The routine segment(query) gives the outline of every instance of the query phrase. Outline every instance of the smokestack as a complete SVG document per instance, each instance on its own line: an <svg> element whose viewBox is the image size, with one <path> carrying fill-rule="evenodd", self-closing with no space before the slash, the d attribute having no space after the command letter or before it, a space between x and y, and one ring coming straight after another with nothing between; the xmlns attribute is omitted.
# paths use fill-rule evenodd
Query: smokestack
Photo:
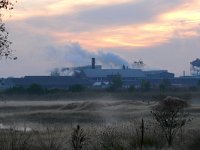
<svg viewBox="0 0 200 150"><path fill-rule="evenodd" d="M92 69L95 69L95 58L92 58Z"/></svg>

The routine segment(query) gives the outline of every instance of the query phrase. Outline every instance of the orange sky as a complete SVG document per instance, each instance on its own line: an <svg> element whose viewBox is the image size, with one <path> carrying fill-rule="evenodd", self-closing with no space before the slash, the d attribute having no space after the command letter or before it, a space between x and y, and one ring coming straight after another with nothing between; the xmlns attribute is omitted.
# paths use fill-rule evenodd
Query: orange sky
<svg viewBox="0 0 200 150"><path fill-rule="evenodd" d="M24 68L30 68L30 66L37 65L36 61L43 63L38 64L41 68L37 73L51 66L59 66L61 62L59 58L50 64L49 60L43 61L47 55L43 53L47 47L52 46L58 47L67 45L70 43L78 43L82 49L92 52L98 52L100 50L116 53L125 59L129 60L134 58L139 59L144 57L150 65L161 64L157 67L164 67L172 71L177 71L181 72L191 59L198 56L198 42L200 31L200 0L176 0L172 1L160 0L87 0L18 0L14 10L9 13L4 11L4 17L3 18L10 33L10 39L13 43L12 48L16 50L16 55L21 56L18 64L21 69L21 75L28 71ZM185 61L184 65L179 64L178 68L170 64L166 64L171 53L175 52L172 59L172 63L177 63L177 59ZM158 59L153 61L155 54L160 52ZM11 68L7 67L7 71L12 70ZM180 52L185 54L180 57ZM194 52L189 55L192 49ZM63 59L62 63L67 63ZM21 64L25 62L26 66ZM166 57L166 62L160 62L165 60ZM12 13L12 17L8 16ZM68 64L72 64L70 61Z"/></svg>
<svg viewBox="0 0 200 150"><path fill-rule="evenodd" d="M54 38L55 38L55 42L62 43L68 42L66 41L78 42L84 47L90 49L106 48L121 47L147 47L161 44L171 39L176 33L183 38L187 38L191 36L197 36L198 34L196 30L199 26L200 20L200 1L196 0L192 0L190 1L186 1L166 11L159 14L152 20L147 22L137 23L133 23L122 25L115 25L106 27L93 31L87 31L75 33L73 32L51 30L51 29L42 29L26 26L35 32L37 31L44 34L48 34ZM98 0L76 0L78 1L70 0L34 0L36 1L28 0L20 0L17 4L13 13L13 17L8 19L8 21L14 21L27 19L35 17L42 17L46 16L51 17L55 17L59 15L64 15L75 14L86 9L94 9L97 7L103 7L115 4L115 5L129 2L133 2L133 0L109 0L109 2L106 0L96 1ZM134 2L139 4L140 0L134 0Z"/></svg>

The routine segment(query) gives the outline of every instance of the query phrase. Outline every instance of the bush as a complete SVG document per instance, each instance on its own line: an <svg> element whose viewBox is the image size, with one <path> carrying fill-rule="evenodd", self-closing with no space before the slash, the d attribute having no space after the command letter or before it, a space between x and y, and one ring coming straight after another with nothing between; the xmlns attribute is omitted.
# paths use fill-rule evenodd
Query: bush
<svg viewBox="0 0 200 150"><path fill-rule="evenodd" d="M32 86L31 84L27 90L29 94L33 94L40 95L45 93L45 89L41 86L37 84L32 84Z"/></svg>
<svg viewBox="0 0 200 150"><path fill-rule="evenodd" d="M199 150L200 146L200 131L195 131L195 133L193 133L193 136L190 140L190 142L188 146L188 150Z"/></svg>
<svg viewBox="0 0 200 150"><path fill-rule="evenodd" d="M129 87L128 90L130 92L134 92L135 90L135 86L133 85Z"/></svg>
<svg viewBox="0 0 200 150"><path fill-rule="evenodd" d="M163 79L163 81L161 83L159 87L161 92L164 92L170 88L171 84L170 80L168 79Z"/></svg>
<svg viewBox="0 0 200 150"><path fill-rule="evenodd" d="M20 86L16 86L11 88L10 88L5 91L6 94L22 94L26 93L26 89L24 87Z"/></svg>
<svg viewBox="0 0 200 150"><path fill-rule="evenodd" d="M80 85L81 84L78 84L70 86L68 90L71 92L83 92L85 90L84 86Z"/></svg>
<svg viewBox="0 0 200 150"><path fill-rule="evenodd" d="M87 144L87 140L88 140L87 136L83 128L81 128L78 124L77 127L73 129L73 131L71 135L71 145L73 149L74 150L82 150L85 145Z"/></svg>
<svg viewBox="0 0 200 150"><path fill-rule="evenodd" d="M31 150L32 137L32 133L31 132L27 132L25 128L23 131L17 131L14 126L13 128L12 128L5 130L1 130L0 133L0 150Z"/></svg>
<svg viewBox="0 0 200 150"><path fill-rule="evenodd" d="M41 150L62 150L63 148L64 142L63 129L59 127L54 126L52 127L47 126L43 131L34 131L34 132L36 139L37 144L35 145L34 149Z"/></svg>
<svg viewBox="0 0 200 150"><path fill-rule="evenodd" d="M146 80L142 80L141 85L141 90L145 92L150 91L151 87L151 83L150 82Z"/></svg>
<svg viewBox="0 0 200 150"><path fill-rule="evenodd" d="M116 75L118 76L113 76L112 79L111 89L115 90L118 89L122 88L123 83L122 78L120 75Z"/></svg>
<svg viewBox="0 0 200 150"><path fill-rule="evenodd" d="M136 120L136 122L134 122L134 133L130 139L131 139L129 145L130 145L130 149L141 149L139 150L146 149L162 149L162 146L163 148L165 144L164 142L161 134L159 129L155 124L155 123L149 120L145 121L142 118L142 122Z"/></svg>
<svg viewBox="0 0 200 150"><path fill-rule="evenodd" d="M198 87L196 86L191 86L193 87L189 87L189 90L194 92L198 91Z"/></svg>
<svg viewBox="0 0 200 150"><path fill-rule="evenodd" d="M112 127L108 127L102 131L99 135L99 140L101 149L104 150L125 150L125 149L121 141L121 137L122 138L118 131L116 129Z"/></svg>
<svg viewBox="0 0 200 150"><path fill-rule="evenodd" d="M164 136L165 136L169 146L171 146L176 135L179 130L186 124L189 119L187 119L188 115L188 113L186 113L182 110L187 106L188 106L187 102L178 98L172 97L168 97L163 100L159 102L159 104L155 106L151 112L155 120L161 128L163 132Z"/></svg>

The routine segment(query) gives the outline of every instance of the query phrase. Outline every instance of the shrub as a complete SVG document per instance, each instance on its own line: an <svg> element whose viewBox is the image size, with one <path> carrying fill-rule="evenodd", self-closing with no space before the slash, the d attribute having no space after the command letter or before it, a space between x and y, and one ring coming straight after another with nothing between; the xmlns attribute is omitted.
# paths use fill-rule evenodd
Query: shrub
<svg viewBox="0 0 200 150"><path fill-rule="evenodd" d="M20 86L16 86L11 88L10 88L5 91L6 94L22 94L26 93L26 89L24 87Z"/></svg>
<svg viewBox="0 0 200 150"><path fill-rule="evenodd" d="M185 113L183 110L188 104L184 101L178 98L170 97L168 97L163 100L159 102L159 104L155 106L151 112L155 120L159 125L160 126L167 141L169 146L171 146L176 135L179 130L180 129L186 124L189 119L187 119L188 115L188 113Z"/></svg>
<svg viewBox="0 0 200 150"><path fill-rule="evenodd" d="M199 150L200 146L200 131L195 131L195 133L193 133L193 137L190 139L190 143L188 145L188 150Z"/></svg>
<svg viewBox="0 0 200 150"><path fill-rule="evenodd" d="M43 94L45 93L45 89L41 86L37 84L32 84L32 86L31 84L27 90L29 94L34 94L38 95Z"/></svg>
<svg viewBox="0 0 200 150"><path fill-rule="evenodd" d="M134 127L135 131L131 138L130 138L131 140L129 144L131 149L141 149L139 150L148 149L153 149L153 148L157 149L161 149L164 145L164 143L162 139L162 134L161 136L159 128L152 122L150 121L143 121L142 119L142 122L134 122Z"/></svg>
<svg viewBox="0 0 200 150"><path fill-rule="evenodd" d="M122 88L123 83L122 78L120 75L115 75L117 76L113 76L112 79L111 87L110 88L114 90L116 90Z"/></svg>
<svg viewBox="0 0 200 150"><path fill-rule="evenodd" d="M85 145L87 144L87 139L88 141L86 133L84 132L83 128L81 128L78 124L77 126L74 130L73 128L73 131L71 135L71 143L73 150L82 150Z"/></svg>
<svg viewBox="0 0 200 150"><path fill-rule="evenodd" d="M71 92L83 92L85 90L84 86L80 85L81 84L77 84L75 85L71 85L68 90Z"/></svg>
<svg viewBox="0 0 200 150"><path fill-rule="evenodd" d="M145 92L149 91L151 88L151 83L150 82L146 80L142 80L141 85L141 90Z"/></svg>
<svg viewBox="0 0 200 150"><path fill-rule="evenodd" d="M128 90L130 92L134 92L135 90L135 86L133 85L129 87Z"/></svg>
<svg viewBox="0 0 200 150"><path fill-rule="evenodd" d="M31 142L32 132L25 131L27 130L25 129L22 131L16 131L18 130L14 127L11 128L7 130L1 130L0 133L0 150L30 150L31 148Z"/></svg>
<svg viewBox="0 0 200 150"><path fill-rule="evenodd" d="M47 126L43 131L34 131L37 144L35 148L35 149L42 150L62 150L64 143L63 138L64 140L63 134L62 136L63 131L62 128L57 127L55 126L51 127Z"/></svg>
<svg viewBox="0 0 200 150"><path fill-rule="evenodd" d="M117 130L113 127L107 127L99 133L99 140L100 148L103 150L125 150L125 148L122 142L122 135L120 135L120 132L122 132Z"/></svg>

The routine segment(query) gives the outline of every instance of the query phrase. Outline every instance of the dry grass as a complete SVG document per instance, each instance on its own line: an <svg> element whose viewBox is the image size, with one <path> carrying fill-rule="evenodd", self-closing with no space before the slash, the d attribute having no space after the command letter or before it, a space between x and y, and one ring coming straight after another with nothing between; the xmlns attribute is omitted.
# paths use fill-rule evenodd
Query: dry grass
<svg viewBox="0 0 200 150"><path fill-rule="evenodd" d="M82 123L95 123L99 124L100 123L104 123L108 124L118 122L128 122L136 118L147 118L151 117L150 110L151 112L152 107L156 105L156 102L150 101L151 102L145 101L118 101L102 99L97 100L89 101L50 101L52 102L46 101L20 101L16 102L12 101L5 103L4 102L0 103L0 118L1 122L7 124L11 122L20 123L18 124L25 123L37 124L44 123L56 123L61 124ZM194 118L191 127L195 128L200 125L200 104L190 104L192 105L185 110L191 113L191 117Z"/></svg>
<svg viewBox="0 0 200 150"><path fill-rule="evenodd" d="M177 135L174 145L170 148L166 147L166 142L162 136L161 131L151 120L152 118L150 111L157 103L152 101L150 102L146 101L135 101L102 99L98 99L97 101L50 101L17 101L19 102L11 101L4 103L5 102L0 103L0 122L6 125L10 125L10 123L15 122L16 123L14 128L9 128L0 130L0 145L3 149L1 150L31 150L35 149L42 150L68 150L72 149L71 144L71 136L74 128L78 124L80 124L87 136L87 144L82 147L83 150L132 150L140 148L140 137L141 139L140 130L141 118L144 118L145 122L144 149L152 150L155 149L177 149L187 150L199 148L199 130L198 130L200 123L200 104L192 104L185 110L190 112L193 119L191 123L186 126L185 130ZM18 130L23 124L24 124L33 129L30 131ZM13 144L13 148L9 146Z"/></svg>
<svg viewBox="0 0 200 150"><path fill-rule="evenodd" d="M75 125L71 127L69 126L62 127L55 125L48 126L44 125L42 130L37 130L35 129L31 131L17 131L14 127L6 130L1 130L0 135L0 150L63 150L124 150L135 150L140 149L140 138L141 140L140 127L141 121L135 121L127 123L122 124L104 125L93 125L91 124L86 126L82 125L78 131ZM195 150L199 149L200 130L194 130L186 131L176 137L175 143L169 148L167 145L159 128L149 121L145 121L145 128L143 146L143 150ZM78 145L82 146L74 147L73 148L72 141Z"/></svg>

